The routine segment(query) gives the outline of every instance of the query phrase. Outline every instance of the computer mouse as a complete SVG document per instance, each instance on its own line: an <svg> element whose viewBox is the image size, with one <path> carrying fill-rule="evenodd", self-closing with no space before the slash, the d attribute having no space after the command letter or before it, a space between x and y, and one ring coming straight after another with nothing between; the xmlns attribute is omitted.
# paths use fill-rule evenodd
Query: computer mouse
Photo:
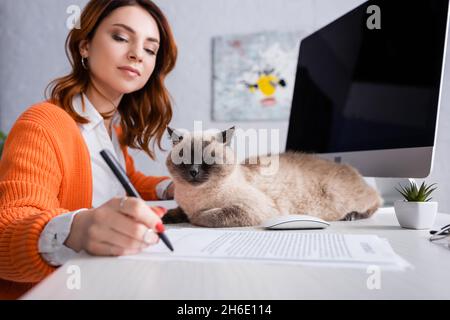
<svg viewBox="0 0 450 320"><path fill-rule="evenodd" d="M317 217L308 215L300 214L293 214L289 215L278 216L270 219L263 222L261 226L266 229L278 230L295 229L322 229L327 227L331 224L324 220Z"/></svg>

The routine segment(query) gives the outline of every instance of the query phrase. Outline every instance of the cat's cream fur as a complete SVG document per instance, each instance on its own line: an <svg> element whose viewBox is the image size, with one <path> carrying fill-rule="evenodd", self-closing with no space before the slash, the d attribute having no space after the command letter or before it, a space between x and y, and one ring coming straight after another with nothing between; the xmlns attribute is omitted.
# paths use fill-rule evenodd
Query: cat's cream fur
<svg viewBox="0 0 450 320"><path fill-rule="evenodd" d="M234 153L228 145L229 139L222 143L217 133L189 134L179 135L168 129L175 144L167 159L166 164L175 182L175 199L180 208L170 211L164 221L170 222L185 214L192 224L209 227L255 226L265 220L274 216L290 214L306 214L316 216L329 221L370 217L383 202L375 189L369 186L355 169L347 165L334 163L309 154L287 152L282 154L248 159L241 164L236 163ZM207 167L196 176L197 182L189 173L193 165L174 165L171 155L178 152L189 144L193 145L194 140L215 151L215 157L223 157L228 164L215 164ZM275 159L269 157L278 157L279 168L275 175L262 175L263 165ZM248 164L255 160L256 164Z"/></svg>

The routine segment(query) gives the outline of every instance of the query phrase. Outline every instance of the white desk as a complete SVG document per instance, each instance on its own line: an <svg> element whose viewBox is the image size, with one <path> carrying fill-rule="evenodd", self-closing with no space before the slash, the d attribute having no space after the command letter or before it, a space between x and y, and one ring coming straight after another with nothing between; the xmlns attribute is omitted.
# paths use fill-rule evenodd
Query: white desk
<svg viewBox="0 0 450 320"><path fill-rule="evenodd" d="M430 242L428 230L409 230L400 228L392 209L380 209L371 219L347 222L336 222L322 232L354 233L374 234L388 239L395 252L412 264L415 269L404 271L382 271L380 281L381 289L368 289L367 280L371 275L364 269L335 268L268 264L257 262L226 261L222 262L178 261L143 261L112 258L88 257L71 261L64 265L25 295L22 299L193 299L247 299L251 300L266 299L450 299L450 249ZM81 289L68 289L67 282L70 275L67 268L72 265L80 266ZM439 214L436 221L436 229L450 222L450 215Z"/></svg>

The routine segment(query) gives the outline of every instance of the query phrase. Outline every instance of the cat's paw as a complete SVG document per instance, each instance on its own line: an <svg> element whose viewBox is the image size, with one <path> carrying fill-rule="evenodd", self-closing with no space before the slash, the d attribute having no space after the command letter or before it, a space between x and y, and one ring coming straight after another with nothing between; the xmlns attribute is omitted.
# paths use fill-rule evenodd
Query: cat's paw
<svg viewBox="0 0 450 320"><path fill-rule="evenodd" d="M194 215L190 219L191 223L199 226L208 227L236 227L249 226L256 225L260 223L256 217L253 217L244 210L238 206L228 206L230 207L208 209L200 212Z"/></svg>
<svg viewBox="0 0 450 320"><path fill-rule="evenodd" d="M164 224L168 224L183 223L190 222L188 217L184 211L179 207L173 209L169 209L166 214L162 217L162 220Z"/></svg>
<svg viewBox="0 0 450 320"><path fill-rule="evenodd" d="M191 217L190 221L192 224L204 227L222 227L221 222L221 217L223 217L223 212L222 208L214 208L206 210L200 212L196 214Z"/></svg>

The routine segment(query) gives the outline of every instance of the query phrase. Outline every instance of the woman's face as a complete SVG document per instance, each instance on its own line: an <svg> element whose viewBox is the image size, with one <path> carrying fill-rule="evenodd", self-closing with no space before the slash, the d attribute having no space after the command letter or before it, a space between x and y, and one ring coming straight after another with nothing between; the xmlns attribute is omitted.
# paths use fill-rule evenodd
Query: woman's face
<svg viewBox="0 0 450 320"><path fill-rule="evenodd" d="M80 51L83 56L88 56L88 63L91 79L110 95L118 95L130 93L141 89L148 81L154 69L160 38L157 23L149 13L139 6L127 6L116 9L100 23L93 38L89 43L85 42L80 43ZM132 68L137 72L126 70Z"/></svg>

